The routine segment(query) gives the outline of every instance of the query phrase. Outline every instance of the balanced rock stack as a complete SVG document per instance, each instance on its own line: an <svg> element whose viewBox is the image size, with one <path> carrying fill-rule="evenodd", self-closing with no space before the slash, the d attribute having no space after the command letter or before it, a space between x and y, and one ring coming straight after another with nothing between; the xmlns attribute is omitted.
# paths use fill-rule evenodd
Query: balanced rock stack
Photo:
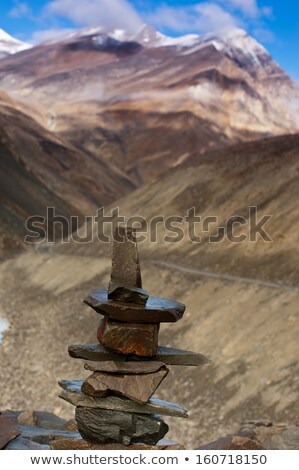
<svg viewBox="0 0 299 470"><path fill-rule="evenodd" d="M108 289L97 289L83 301L104 317L101 321L97 332L98 344L84 345L73 345L68 348L71 357L85 360L84 368L92 372L85 381L73 381L63 380L58 383L63 389L60 397L76 406L75 417L78 429L85 442L104 448L111 443L128 446L133 449L135 444L154 446L168 433L168 426L159 415L188 418L187 411L179 406L153 397L154 392L167 375L169 370L167 365L196 366L211 362L205 356L187 351L158 346L159 325L163 322L175 322L183 316L185 305L175 301L152 297L142 288L142 284L135 230L118 226L114 235L111 278Z"/></svg>

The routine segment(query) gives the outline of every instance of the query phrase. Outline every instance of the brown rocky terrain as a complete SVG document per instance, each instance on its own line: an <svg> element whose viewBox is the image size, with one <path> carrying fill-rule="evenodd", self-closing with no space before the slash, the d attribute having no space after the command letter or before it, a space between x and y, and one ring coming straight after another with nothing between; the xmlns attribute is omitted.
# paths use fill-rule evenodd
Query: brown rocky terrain
<svg viewBox="0 0 299 470"><path fill-rule="evenodd" d="M184 420L167 419L171 431L169 438L181 442L188 448L194 448L227 434L233 435L240 421L260 418L295 424L298 420L298 274L298 234L293 228L298 216L298 169L299 137L295 135L275 138L249 143L191 158L178 168L170 170L152 182L111 206L119 205L125 216L140 214L148 220L157 214L185 216L187 209L194 206L200 215L219 215L220 224L231 215L240 214L246 216L249 205L259 206L260 215L269 214L273 216L266 229L274 242L232 244L227 241L212 245L207 242L207 234L203 234L203 243L197 244L184 239L181 243L163 243L164 231L159 227L157 244L140 243L140 251L144 287L154 295L176 299L187 304L187 310L182 320L174 325L163 325L159 337L160 344L197 351L211 358L215 365L185 370L175 366L161 387L160 396L190 409L190 419ZM72 407L58 399L57 379L82 379L82 362L68 357L67 345L94 342L99 317L81 302L89 290L108 285L110 266L110 246L95 241L86 245L71 243L52 249L44 247L0 263L0 309L12 326L5 334L0 359L0 378L2 386L0 409L23 409L31 407L53 411L64 417L72 417Z"/></svg>

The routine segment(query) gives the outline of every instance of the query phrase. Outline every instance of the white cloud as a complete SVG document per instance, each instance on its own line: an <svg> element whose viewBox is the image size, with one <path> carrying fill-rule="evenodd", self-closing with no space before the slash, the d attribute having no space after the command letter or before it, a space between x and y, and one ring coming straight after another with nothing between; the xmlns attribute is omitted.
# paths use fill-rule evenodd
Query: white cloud
<svg viewBox="0 0 299 470"><path fill-rule="evenodd" d="M79 26L104 26L108 29L119 28L124 28L128 31L133 33L138 31L142 24L142 20L130 3L126 0L53 0L45 6L45 14L51 17L57 17L61 16L70 20Z"/></svg>
<svg viewBox="0 0 299 470"><path fill-rule="evenodd" d="M32 34L32 37L28 41L32 44L38 44L46 42L53 40L58 40L64 37L73 32L75 31L71 29L56 29L52 29L36 31Z"/></svg>
<svg viewBox="0 0 299 470"><path fill-rule="evenodd" d="M31 14L31 10L28 4L24 2L16 2L15 6L9 11L8 15L13 18L19 18L25 16L30 16Z"/></svg>
<svg viewBox="0 0 299 470"><path fill-rule="evenodd" d="M213 31L226 28L231 28L241 26L241 21L222 8L218 5L211 3L206 2L195 6L195 11L199 14L197 21L202 30L209 31Z"/></svg>
<svg viewBox="0 0 299 470"><path fill-rule="evenodd" d="M167 28L175 32L183 33L186 32L205 33L227 28L239 27L242 26L241 20L231 14L216 3L204 2L192 6L180 7L170 7L165 5L158 8L152 13L146 15L146 20L151 24L159 28Z"/></svg>

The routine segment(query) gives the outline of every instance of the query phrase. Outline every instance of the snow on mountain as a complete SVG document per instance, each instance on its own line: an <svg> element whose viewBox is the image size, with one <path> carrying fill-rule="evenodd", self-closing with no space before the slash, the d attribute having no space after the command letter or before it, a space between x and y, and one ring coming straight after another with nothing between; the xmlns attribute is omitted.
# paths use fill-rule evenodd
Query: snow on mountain
<svg viewBox="0 0 299 470"><path fill-rule="evenodd" d="M210 33L205 35L197 36L197 39L194 38L193 46L189 47L185 54L190 54L208 45L212 45L219 51L223 51L235 59L239 59L243 56L250 60L251 64L257 66L261 66L261 57L265 57L268 53L266 49L253 38L247 34L244 30L236 28L223 30L216 33ZM181 41L183 38L177 38Z"/></svg>
<svg viewBox="0 0 299 470"><path fill-rule="evenodd" d="M12 54L14 54L21 51L26 50L32 47L32 45L18 40L18 39L14 38L7 33L2 29L0 27L0 58L2 58Z"/></svg>
<svg viewBox="0 0 299 470"><path fill-rule="evenodd" d="M239 28L230 28L221 30L217 32L202 35L194 34L189 34L177 37L169 37L157 31L148 25L143 25L140 31L136 34L132 36L127 35L125 31L121 31L121 35L116 35L117 31L105 32L118 40L133 40L139 42L146 47L172 47L176 46L182 48L190 48L191 53L193 48L205 46L211 43L219 50L224 50L231 53L231 49L238 49L249 55L256 56L267 53L266 49L253 38L248 35L246 31Z"/></svg>
<svg viewBox="0 0 299 470"><path fill-rule="evenodd" d="M245 60L253 66L259 67L263 65L265 56L269 57L265 48L243 30L238 28L233 28L221 30L217 32L202 35L192 34L176 37L169 37L157 31L151 26L144 24L137 34L129 34L124 30L117 29L115 30L105 30L105 28L92 28L80 31L77 35L79 37L92 35L96 37L103 36L109 36L119 41L134 41L140 43L144 48L163 47L176 47L180 50L181 54L190 54L200 49L209 45L213 45L217 50L222 51L229 55L233 58L242 62Z"/></svg>
<svg viewBox="0 0 299 470"><path fill-rule="evenodd" d="M176 37L169 37L157 31L145 23L136 34L132 34L123 29L108 29L104 27L95 27L74 31L46 42L46 44L52 44L57 42L74 40L90 36L92 36L95 43L103 44L104 37L109 37L121 42L124 41L132 41L140 43L144 48L163 47L176 47L180 49L182 54L190 54L200 49L209 45L213 45L218 51L223 51L236 59L241 55L248 58L253 65L260 66L260 57L268 54L265 48L243 30L238 28L233 28L221 30L217 32L202 35L192 34Z"/></svg>

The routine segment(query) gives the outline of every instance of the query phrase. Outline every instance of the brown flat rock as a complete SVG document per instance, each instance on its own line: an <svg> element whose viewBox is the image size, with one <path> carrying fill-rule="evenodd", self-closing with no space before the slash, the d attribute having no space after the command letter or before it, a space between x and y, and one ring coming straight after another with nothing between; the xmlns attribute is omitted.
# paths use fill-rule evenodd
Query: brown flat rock
<svg viewBox="0 0 299 470"><path fill-rule="evenodd" d="M127 446L120 444L115 443L107 444L95 444L83 439L59 439L61 440L51 442L51 449L54 450L142 450L184 450L184 447L178 443L169 441L163 439L159 441L156 445L152 446L147 445L143 444L135 444Z"/></svg>
<svg viewBox="0 0 299 470"><path fill-rule="evenodd" d="M63 399L75 406L98 408L119 411L148 414L158 414L166 416L172 416L184 418L188 418L187 410L177 405L152 397L149 400L145 405L142 405L124 397L112 396L108 396L105 398L94 398L86 395L80 390L84 381L73 380L75 381L64 380L59 382L60 387L63 389L59 396Z"/></svg>
<svg viewBox="0 0 299 470"><path fill-rule="evenodd" d="M97 312L112 320L127 322L140 323L176 322L183 316L186 306L179 302L161 298L149 297L145 306L116 301L108 299L108 293L106 289L98 289L89 294L89 296L83 301Z"/></svg>
<svg viewBox="0 0 299 470"><path fill-rule="evenodd" d="M26 426L37 426L38 420L37 414L36 413L34 409L27 409L20 413L20 414L18 417L18 421L19 425Z"/></svg>
<svg viewBox="0 0 299 470"><path fill-rule="evenodd" d="M21 434L21 429L18 423L16 414L8 410L0 413L0 449L2 449L11 441Z"/></svg>
<svg viewBox="0 0 299 470"><path fill-rule="evenodd" d="M107 348L116 352L127 355L134 354L140 356L145 356L150 357L156 354L158 345L158 337L159 325L155 324L149 324L127 323L112 321L105 318L101 321L97 336L100 343Z"/></svg>
<svg viewBox="0 0 299 470"><path fill-rule="evenodd" d="M158 346L156 355L151 358L151 360L161 362L170 365L197 366L213 363L210 359L201 354L188 351L170 348L162 346ZM70 357L84 359L90 361L116 361L121 360L124 356L107 350L100 344L90 344L86 345L71 345L68 349ZM132 354L131 356L126 356L126 361L134 361L145 360L144 356L141 358Z"/></svg>
<svg viewBox="0 0 299 470"><path fill-rule="evenodd" d="M145 374L155 372L162 368L165 364L161 362L154 361L130 362L122 360L124 361L90 362L86 362L83 367L88 370L102 372L116 373L131 374Z"/></svg>
<svg viewBox="0 0 299 470"><path fill-rule="evenodd" d="M105 391L108 395L109 390L118 395L124 396L138 403L145 404L153 394L168 373L168 369L165 367L158 371L147 374L130 375L120 374L112 374L100 372L95 372L85 380L82 386L82 392L95 398L105 396L102 391Z"/></svg>
<svg viewBox="0 0 299 470"><path fill-rule="evenodd" d="M103 398L109 395L110 390L109 389L106 384L98 380L97 379L97 372L95 372L83 382L81 389L84 394L96 398Z"/></svg>

